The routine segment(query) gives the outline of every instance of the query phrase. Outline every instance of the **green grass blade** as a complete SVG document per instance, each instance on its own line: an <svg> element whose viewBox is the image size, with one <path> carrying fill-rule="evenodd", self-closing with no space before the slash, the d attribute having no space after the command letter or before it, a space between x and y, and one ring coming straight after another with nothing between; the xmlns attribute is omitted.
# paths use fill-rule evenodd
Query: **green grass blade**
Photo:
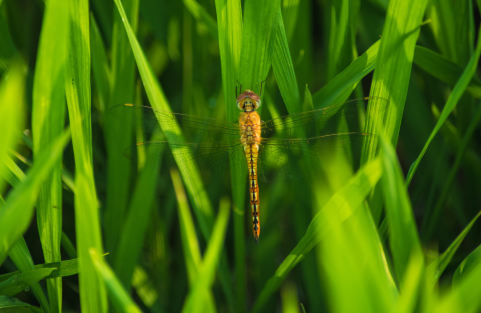
<svg viewBox="0 0 481 313"><path fill-rule="evenodd" d="M429 138L423 148L420 154L416 160L411 166L408 173L406 180L406 187L408 187L427 149L431 142L454 108L461 97L476 71L480 55L481 55L481 31L478 35L478 41L475 53L472 56L462 75L459 79L450 95L438 121Z"/></svg>
<svg viewBox="0 0 481 313"><path fill-rule="evenodd" d="M119 0L115 0L118 9L123 21L139 70L150 104L154 109L162 111L171 111L169 103L156 79L134 34L129 24L128 19ZM199 222L200 229L207 242L210 237L214 221L214 217L212 207L210 201L206 195L204 186L199 182L188 180L186 183L188 193L194 206L194 211ZM233 294L226 259L222 258L220 268L220 278L226 297L231 304L229 299L233 299ZM188 164L188 168L183 162L177 162L182 176L191 175L199 175L194 171L197 171L195 162ZM180 135L180 129L175 130L174 125L169 124L169 128L175 134Z"/></svg>
<svg viewBox="0 0 481 313"><path fill-rule="evenodd" d="M142 312L138 307L124 288L109 265L105 262L102 255L94 248L90 248L90 255L98 275L102 278L106 285L110 295L110 299L115 308L117 312L139 313Z"/></svg>
<svg viewBox="0 0 481 313"><path fill-rule="evenodd" d="M265 80L271 66L278 26L278 12L280 9L280 1L258 0L246 0L244 7L244 26L242 32L242 49L240 59L240 63L239 82L243 85L243 89L250 89L257 93L260 93L261 82Z"/></svg>
<svg viewBox="0 0 481 313"><path fill-rule="evenodd" d="M123 285L126 290L130 289L134 269L142 250L145 236L148 226L148 222L152 215L152 210L154 206L154 200L157 183L157 179L159 174L159 168L158 166L153 170L145 166L141 171L137 181L126 218L119 237L118 247L116 255L115 266L115 271L119 280Z"/></svg>
<svg viewBox="0 0 481 313"><path fill-rule="evenodd" d="M83 311L92 312L107 312L107 302L105 286L95 270L88 251L92 247L102 252L102 243L97 198L94 179L92 153L92 142L90 76L89 13L88 1L84 0L70 3L70 18L71 24L69 36L70 41L69 48L69 61L66 67L66 73L65 84L70 124L72 128L72 139L75 161L75 185L76 189L75 200L75 216L77 243L79 258L79 283L80 303Z"/></svg>
<svg viewBox="0 0 481 313"><path fill-rule="evenodd" d="M434 272L433 282L431 283L436 283L446 268L449 264L453 257L456 252L466 236L469 232L478 218L481 214L481 210L463 230L443 253L431 264L429 266L434 268L433 272ZM455 273L454 277L457 277L457 274L460 267L458 269Z"/></svg>
<svg viewBox="0 0 481 313"><path fill-rule="evenodd" d="M50 274L54 269L35 269L37 270L32 270L15 275L8 279L0 283L0 294L12 296L18 293L33 284L36 283Z"/></svg>
<svg viewBox="0 0 481 313"><path fill-rule="evenodd" d="M0 309L3 309L17 307L27 307L31 305L26 303L25 303L15 298L8 296L4 295L0 295Z"/></svg>
<svg viewBox="0 0 481 313"><path fill-rule="evenodd" d="M378 158L362 167L358 172L343 189L339 190L319 212L313 219L309 226L305 235L290 254L286 258L266 284L262 290L254 305L253 312L259 312L269 298L280 286L288 274L304 257L313 248L325 237L334 226L341 223L348 218L359 208L366 197L381 177L381 163Z"/></svg>
<svg viewBox="0 0 481 313"><path fill-rule="evenodd" d="M292 284L287 283L282 287L281 292L282 308L282 312L299 313L300 313L299 301L297 295L297 291L294 285Z"/></svg>
<svg viewBox="0 0 481 313"><path fill-rule="evenodd" d="M107 163L107 195L104 219L106 249L112 254L113 259L116 259L117 246L119 237L127 211L129 183L131 175L131 163L123 154L124 149L132 144L132 130L110 114L106 114L104 131L108 154ZM111 76L111 88L109 94L108 109L115 105L125 103L134 103L135 77L135 60L130 46L129 39L123 27L123 19L114 9L114 22L112 39ZM139 6L139 0L128 0L123 1L128 18L135 32L137 25Z"/></svg>
<svg viewBox="0 0 481 313"><path fill-rule="evenodd" d="M289 49L288 43L281 12L279 9L277 15L278 24L274 46L274 52L272 58L272 64L275 77L282 96L289 113L293 114L302 112L299 90L292 60Z"/></svg>
<svg viewBox="0 0 481 313"><path fill-rule="evenodd" d="M471 273L481 268L481 244L463 260L456 270L453 276L453 285L459 285L462 280L465 279L471 275Z"/></svg>
<svg viewBox="0 0 481 313"><path fill-rule="evenodd" d="M381 140L383 167L382 185L385 199L386 213L389 222L390 230L389 240L391 249L393 256L394 267L398 282L402 282L405 277L410 260L415 260L422 259L422 251L419 237L416 226L410 201L406 189L404 188L402 172L394 149L385 135L381 135ZM400 290L403 291L403 285ZM421 263L421 267L425 266Z"/></svg>
<svg viewBox="0 0 481 313"><path fill-rule="evenodd" d="M401 283L402 291L399 296L393 312L414 312L417 308L421 293L421 288L423 285L423 279L425 274L424 265L424 260L422 254L413 254L408 263L405 274Z"/></svg>
<svg viewBox="0 0 481 313"><path fill-rule="evenodd" d="M440 218L441 212L451 189L457 173L460 167L473 134L481 118L481 106L478 106L474 114L459 146L456 152L456 158L453 165L450 169L448 176L444 184L441 194L437 199L436 205L434 207L433 212L426 211L421 230L423 234L423 239L429 240Z"/></svg>
<svg viewBox="0 0 481 313"><path fill-rule="evenodd" d="M178 203L179 213L179 220L182 243L190 287L193 288L203 264L198 240L192 216L189 209L186 195L181 180L179 173L175 170L171 170L171 175ZM205 289L204 295L206 307L205 310L208 312L215 312L215 301L212 292Z"/></svg>
<svg viewBox="0 0 481 313"><path fill-rule="evenodd" d="M42 269L53 269L53 271L48 275L44 278L52 278L70 276L78 274L78 259L68 260L59 262L40 264L34 266L29 270ZM18 275L23 271L19 271L10 273L0 275L0 283L16 275Z"/></svg>
<svg viewBox="0 0 481 313"><path fill-rule="evenodd" d="M192 288L191 288L183 307L183 312L199 312L199 306L202 307L203 300L206 290L210 289L211 285L213 284L214 276L221 254L225 238L226 231L229 218L230 208L230 201L226 199L222 199L220 204L219 213L214 226L211 237L206 250L202 266L200 269L199 274Z"/></svg>
<svg viewBox="0 0 481 313"><path fill-rule="evenodd" d="M107 56L101 34L93 15L91 13L90 18L90 39L92 63L92 73L93 71L95 85L99 96L99 111L103 114L108 105L110 88L111 84L110 69Z"/></svg>
<svg viewBox="0 0 481 313"><path fill-rule="evenodd" d="M199 3L194 0L183 0L185 6L198 22L203 24L206 26L209 33L214 39L218 39L218 33L217 26L216 22L210 15ZM240 27L242 26L237 26Z"/></svg>
<svg viewBox="0 0 481 313"><path fill-rule="evenodd" d="M32 124L33 146L34 158L63 132L65 121L65 104L64 69L67 61L68 25L68 2L58 0L52 2L46 7L37 57L34 80L33 93ZM48 263L61 261L60 247L62 227L62 187L61 176L62 158L59 158L42 186L37 203L37 222L45 260ZM62 278L47 279L47 287L52 312L62 312Z"/></svg>
<svg viewBox="0 0 481 313"><path fill-rule="evenodd" d="M239 111L235 105L235 101L237 88L237 80L239 73L239 67L242 43L242 11L240 1L235 1L215 0L216 10L220 56L221 60L222 80L224 99L226 106L227 121L237 121L239 116ZM232 190L234 206L234 242L235 262L236 284L236 304L230 303L231 308L238 307L240 312L245 311L240 308L246 308L246 273L245 250L245 207L247 181L243 184L232 184ZM233 175L232 181L242 179Z"/></svg>
<svg viewBox="0 0 481 313"><path fill-rule="evenodd" d="M331 15L330 20L331 21L329 29L329 41L327 51L328 55L326 64L327 68L327 76L328 82L339 73L349 66L354 59L357 58L356 41L357 28L358 24L357 22L360 6L360 0L337 0L330 2L330 11Z"/></svg>
<svg viewBox="0 0 481 313"><path fill-rule="evenodd" d="M34 165L29 171L25 180L7 196L5 203L0 210L0 238L2 238L0 246L0 263L3 263L7 253L21 236L25 231L30 223L33 212L33 207L41 185L47 174L49 174L63 150L69 138L71 132L67 131L51 145L43 151L35 161ZM26 198L25 195L31 195Z"/></svg>
<svg viewBox="0 0 481 313"><path fill-rule="evenodd" d="M65 250L70 258L74 259L77 258L77 252L74 246L71 241L63 231L62 233L61 242L62 246Z"/></svg>
<svg viewBox="0 0 481 313"><path fill-rule="evenodd" d="M371 72L375 68L380 44L381 40L378 40L364 53L353 61L350 65L335 77L325 86L313 95L313 99L314 109L324 108L332 105L345 102L352 93L361 79Z"/></svg>
<svg viewBox="0 0 481 313"><path fill-rule="evenodd" d="M427 48L420 46L416 46L414 57L414 63L422 69L441 81L453 86L454 86L464 71L460 66L441 55ZM481 81L474 75L466 89L466 91L476 98L481 98Z"/></svg>

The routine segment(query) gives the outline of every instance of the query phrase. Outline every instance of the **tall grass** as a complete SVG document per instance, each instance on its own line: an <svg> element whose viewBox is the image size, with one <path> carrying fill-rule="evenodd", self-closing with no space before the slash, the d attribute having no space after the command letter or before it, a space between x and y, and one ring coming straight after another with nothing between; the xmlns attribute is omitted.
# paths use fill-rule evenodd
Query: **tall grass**
<svg viewBox="0 0 481 313"><path fill-rule="evenodd" d="M24 2L5 0L0 5L0 308L53 312L248 312L478 312L481 308L481 250L479 218L481 167L479 136L481 85L477 69L481 48L478 2L429 0L349 1L185 0L181 2L118 0ZM339 154L332 163L325 163L326 174L300 181L260 185L262 231L259 246L254 245L247 185L237 183L244 178L232 176L232 184L207 183L189 180L200 170L194 162L178 159L178 170L165 167L161 159L133 164L122 155L125 148L134 143L156 139L124 124L108 112L112 105L134 103L162 110L236 122L235 89L240 84L259 93L263 81L261 120L323 108L367 95L385 100L370 102L363 124L373 140L363 142L361 164L355 173ZM182 127L159 123L167 141L182 140Z"/></svg>

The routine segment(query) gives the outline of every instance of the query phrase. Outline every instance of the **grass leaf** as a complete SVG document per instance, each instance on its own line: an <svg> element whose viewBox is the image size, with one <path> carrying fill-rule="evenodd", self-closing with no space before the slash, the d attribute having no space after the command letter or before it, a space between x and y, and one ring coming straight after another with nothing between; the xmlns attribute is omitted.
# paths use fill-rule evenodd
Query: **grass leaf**
<svg viewBox="0 0 481 313"><path fill-rule="evenodd" d="M39 281L49 275L54 269L48 268L46 269L37 269L29 271L24 272L20 274L14 276L0 283L0 294L5 295L12 296L18 293L33 284Z"/></svg>

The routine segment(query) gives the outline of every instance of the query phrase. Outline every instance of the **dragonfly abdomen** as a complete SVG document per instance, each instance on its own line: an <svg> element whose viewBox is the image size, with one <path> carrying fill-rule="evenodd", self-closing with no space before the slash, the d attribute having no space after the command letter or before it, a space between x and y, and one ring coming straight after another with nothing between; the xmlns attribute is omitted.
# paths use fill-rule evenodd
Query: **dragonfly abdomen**
<svg viewBox="0 0 481 313"><path fill-rule="evenodd" d="M248 167L249 175L249 190L252 216L253 228L253 232L256 244L258 243L259 235L260 231L259 210L259 192L257 172L258 158L258 144L250 144L245 146L245 150Z"/></svg>

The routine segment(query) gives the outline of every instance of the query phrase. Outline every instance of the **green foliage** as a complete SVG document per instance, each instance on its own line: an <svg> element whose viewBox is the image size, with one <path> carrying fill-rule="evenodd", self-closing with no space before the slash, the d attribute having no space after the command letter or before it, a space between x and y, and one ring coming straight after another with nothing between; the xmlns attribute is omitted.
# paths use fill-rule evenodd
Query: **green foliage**
<svg viewBox="0 0 481 313"><path fill-rule="evenodd" d="M481 247L479 221L481 165L480 146L481 82L477 68L481 52L478 12L481 1L407 0L348 1L268 0L186 0L182 1L130 0L20 1L0 0L0 300L0 308L39 312L106 312L110 303L114 312L277 312L388 312L478 312L481 308ZM196 149L176 148L171 143L198 136L213 123L238 123L239 112L234 100L241 87L260 93L262 81L262 106L258 111L263 121L318 109L299 118L286 117L280 125L309 123L333 114L329 128L363 132L362 140L333 140L337 145L323 146L325 158L313 153L318 139L307 138L306 148L272 151L265 164L274 159L282 170L310 164L315 175L292 181L288 171L280 173L287 181L270 182L272 173L259 171L261 237L255 246L246 176L232 175L230 183L192 180L207 171L192 159ZM147 137L141 124L131 128L109 112L112 107L125 103L143 105L161 111L200 116L195 125L182 120L153 119L159 130ZM159 152L158 158L129 162L123 150L138 142L165 140L174 151L178 170ZM367 109L347 114L336 105L366 95ZM222 167L235 173L238 165L232 157ZM235 127L235 138L221 145L235 145L240 134ZM205 157L215 163L217 150ZM320 133L323 122L310 127ZM215 142L216 132L209 131L209 139ZM294 137L285 144L296 148ZM301 134L308 130L301 127L294 132Z"/></svg>

